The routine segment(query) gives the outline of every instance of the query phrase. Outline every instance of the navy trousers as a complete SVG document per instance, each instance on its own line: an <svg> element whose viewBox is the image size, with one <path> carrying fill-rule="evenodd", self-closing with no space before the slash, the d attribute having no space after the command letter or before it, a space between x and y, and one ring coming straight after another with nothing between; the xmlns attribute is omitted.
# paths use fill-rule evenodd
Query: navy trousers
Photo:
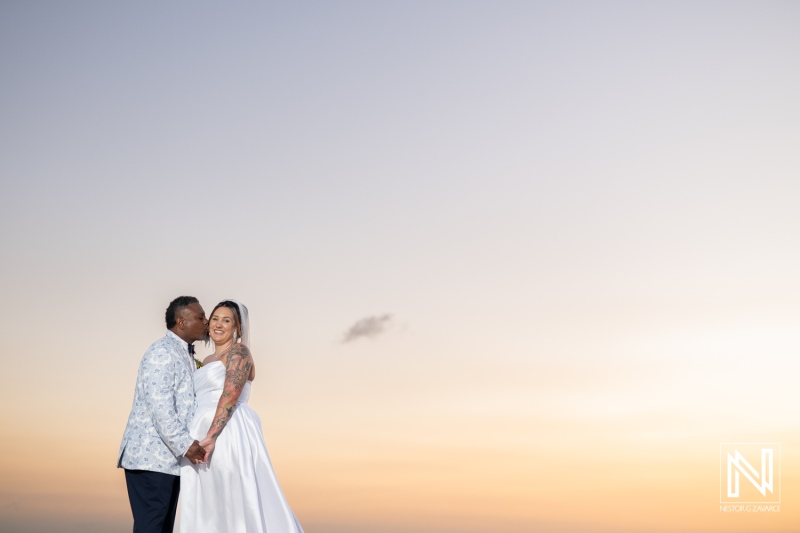
<svg viewBox="0 0 800 533"><path fill-rule="evenodd" d="M125 474L128 493L134 521L133 533L172 533L174 524L180 488L180 477L158 472L125 469Z"/></svg>

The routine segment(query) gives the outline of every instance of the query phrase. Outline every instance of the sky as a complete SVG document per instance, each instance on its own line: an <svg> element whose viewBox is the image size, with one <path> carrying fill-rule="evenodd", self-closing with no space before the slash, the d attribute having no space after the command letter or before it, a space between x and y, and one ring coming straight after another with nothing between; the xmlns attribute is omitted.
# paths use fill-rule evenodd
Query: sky
<svg viewBox="0 0 800 533"><path fill-rule="evenodd" d="M443 1L274 3L0 2L0 326L4 335L3 436L0 440L0 530L12 532L124 532L133 525L121 470L115 468L141 355L164 331L163 310L176 295L194 294L208 311L222 298L240 298L251 310L251 347L258 373L249 404L260 414L270 456L289 503L307 533L555 533L794 532L800 522L800 428L796 387L800 341L800 210L800 4L795 2ZM780 512L730 512L719 505L725 443L779 443Z"/></svg>

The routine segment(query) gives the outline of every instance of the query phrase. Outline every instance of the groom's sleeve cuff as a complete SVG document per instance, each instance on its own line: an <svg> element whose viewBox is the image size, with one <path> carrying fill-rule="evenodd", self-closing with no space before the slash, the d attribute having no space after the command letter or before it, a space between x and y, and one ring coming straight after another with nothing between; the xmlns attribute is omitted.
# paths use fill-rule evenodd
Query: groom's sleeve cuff
<svg viewBox="0 0 800 533"><path fill-rule="evenodd" d="M181 439L179 446L177 442L174 449L173 447L173 452L177 450L180 452L176 456L180 458L186 455L184 454L188 451L195 439L193 439L188 433L185 439Z"/></svg>

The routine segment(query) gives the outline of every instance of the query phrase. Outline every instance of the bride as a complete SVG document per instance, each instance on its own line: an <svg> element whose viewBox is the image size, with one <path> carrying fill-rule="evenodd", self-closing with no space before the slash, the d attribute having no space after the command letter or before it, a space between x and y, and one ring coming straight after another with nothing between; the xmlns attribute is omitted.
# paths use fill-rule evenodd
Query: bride
<svg viewBox="0 0 800 533"><path fill-rule="evenodd" d="M215 352L204 360L202 366L193 374L197 405L196 413L189 427L190 433L207 450L205 463L195 465L184 458L181 466L180 533L265 533L304 533L280 489L265 445L259 417L247 404L256 370L248 347L249 327L247 308L241 303L227 299L214 307L209 320L209 335L215 346Z"/></svg>

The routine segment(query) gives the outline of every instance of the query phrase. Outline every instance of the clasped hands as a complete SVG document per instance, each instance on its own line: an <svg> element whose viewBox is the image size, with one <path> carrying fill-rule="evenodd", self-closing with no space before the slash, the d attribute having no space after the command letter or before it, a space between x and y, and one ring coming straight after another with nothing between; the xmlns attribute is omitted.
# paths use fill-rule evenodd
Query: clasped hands
<svg viewBox="0 0 800 533"><path fill-rule="evenodd" d="M191 463L196 464L206 463L210 458L215 446L216 439L207 436L202 442L194 441L184 455Z"/></svg>

